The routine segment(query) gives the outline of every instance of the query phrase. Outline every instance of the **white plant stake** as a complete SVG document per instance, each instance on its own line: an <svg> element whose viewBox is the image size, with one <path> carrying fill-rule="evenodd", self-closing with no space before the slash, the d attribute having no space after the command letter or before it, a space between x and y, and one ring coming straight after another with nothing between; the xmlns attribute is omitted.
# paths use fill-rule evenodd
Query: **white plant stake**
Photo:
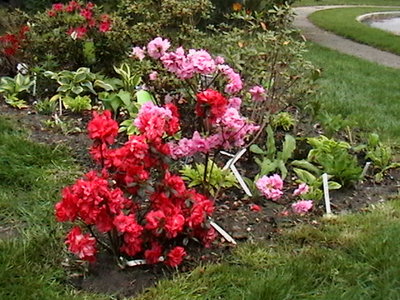
<svg viewBox="0 0 400 300"><path fill-rule="evenodd" d="M236 241L224 230L217 224L215 222L211 221L210 220L210 225L219 233L223 236L226 241L235 245L237 245Z"/></svg>
<svg viewBox="0 0 400 300"><path fill-rule="evenodd" d="M361 179L363 179L368 171L369 168L371 164L371 162L366 162L366 163L361 174Z"/></svg>
<svg viewBox="0 0 400 300"><path fill-rule="evenodd" d="M331 210L331 206L329 192L328 179L328 175L329 174L326 173L322 174L323 184L324 196L325 202L326 212L328 215L332 214Z"/></svg>
<svg viewBox="0 0 400 300"><path fill-rule="evenodd" d="M246 148L243 148L235 155L229 153L221 150L221 154L232 157L225 165L223 168L223 170L230 168L242 188L247 195L251 197L252 195L248 187L237 169L234 164L241 158L246 151Z"/></svg>

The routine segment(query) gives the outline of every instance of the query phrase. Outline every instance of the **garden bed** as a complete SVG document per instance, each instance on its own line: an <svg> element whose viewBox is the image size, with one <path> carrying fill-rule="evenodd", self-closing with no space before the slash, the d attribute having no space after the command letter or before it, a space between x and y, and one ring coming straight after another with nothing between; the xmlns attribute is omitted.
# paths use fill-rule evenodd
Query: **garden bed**
<svg viewBox="0 0 400 300"><path fill-rule="evenodd" d="M223 194L217 203L213 219L239 243L248 242L255 243L259 242L270 243L286 228L290 228L302 223L309 223L317 226L319 218L324 215L325 209L322 203L318 203L311 213L303 216L293 215L290 211L291 199L284 199L277 202L262 200L255 201L246 196L242 190L235 188ZM128 267L124 269L119 268L112 257L102 253L96 263L90 265L89 269L85 271L82 267L70 260L63 263L69 274L69 281L75 288L98 293L113 294L121 296L132 296L156 284L158 280L171 277L174 273L173 269L160 265ZM28 130L30 138L37 142L70 147L73 158L86 169L91 167L87 151L91 143L85 132L77 132L73 134L64 134L45 125L51 117L38 114L29 109L23 110L17 110L1 104L0 109L2 115L17 121L21 127ZM400 172L395 169L388 173L381 184L375 183L372 177L368 177L362 182L353 187L331 192L333 214L346 214L366 209L369 205L385 201L397 195L400 182ZM212 262L219 262L224 256L229 254L234 245L227 242L219 235L211 248L202 248L199 244L192 242L188 247L190 255L179 269L183 271L188 271L201 264ZM80 128L85 128L88 118L84 116L79 118L73 118ZM254 204L259 205L262 210L256 211L251 208ZM8 231L0 233L4 237L9 235ZM242 169L247 162L241 162Z"/></svg>

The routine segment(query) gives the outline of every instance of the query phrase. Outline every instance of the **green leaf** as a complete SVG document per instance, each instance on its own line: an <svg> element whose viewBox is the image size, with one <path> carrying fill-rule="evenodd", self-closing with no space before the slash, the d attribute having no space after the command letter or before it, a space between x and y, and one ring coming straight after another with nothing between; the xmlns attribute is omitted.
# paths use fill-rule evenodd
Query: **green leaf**
<svg viewBox="0 0 400 300"><path fill-rule="evenodd" d="M74 76L73 81L77 83L81 82L85 80L86 80L87 76L87 74L83 73L76 73Z"/></svg>
<svg viewBox="0 0 400 300"><path fill-rule="evenodd" d="M131 103L131 94L129 92L121 90L122 91L119 91L117 95L118 95L118 96L121 100L123 104L127 107L129 107Z"/></svg>
<svg viewBox="0 0 400 300"><path fill-rule="evenodd" d="M276 154L276 150L274 134L271 126L269 124L266 129L267 135L267 139L266 144L267 152L266 154L267 158L272 159L274 158Z"/></svg>
<svg viewBox="0 0 400 300"><path fill-rule="evenodd" d="M250 151L256 154L265 154L265 153L258 145L254 144L250 146Z"/></svg>
<svg viewBox="0 0 400 300"><path fill-rule="evenodd" d="M313 164L306 160L296 160L291 162L291 165L295 167L307 170L314 173L318 176L322 175L321 174L321 171L315 166Z"/></svg>
<svg viewBox="0 0 400 300"><path fill-rule="evenodd" d="M329 190L337 190L341 188L342 186L342 185L334 181L330 181L329 180L328 185Z"/></svg>
<svg viewBox="0 0 400 300"><path fill-rule="evenodd" d="M152 95L147 91L143 90L139 90L136 94L137 101L140 105L144 105L142 104L152 101L150 102L154 102L153 99L154 99Z"/></svg>
<svg viewBox="0 0 400 300"><path fill-rule="evenodd" d="M285 140L283 144L281 159L285 162L290 158L291 158L296 147L296 141L294 137L288 134L285 135Z"/></svg>
<svg viewBox="0 0 400 300"><path fill-rule="evenodd" d="M76 86L72 87L71 91L75 94L78 95L84 91L84 89L80 86Z"/></svg>
<svg viewBox="0 0 400 300"><path fill-rule="evenodd" d="M94 90L92 82L88 81L80 84L82 85L82 86L87 88L92 94L97 95L96 91Z"/></svg>
<svg viewBox="0 0 400 300"><path fill-rule="evenodd" d="M114 87L110 84L105 82L105 81L97 79L96 81L95 79L94 85L95 87L99 87L105 90L106 91L110 91L114 90Z"/></svg>
<svg viewBox="0 0 400 300"><path fill-rule="evenodd" d="M303 182L308 184L309 185L313 185L313 184L317 179L314 175L309 172L308 171L296 168L293 169L293 170L296 174L299 179Z"/></svg>

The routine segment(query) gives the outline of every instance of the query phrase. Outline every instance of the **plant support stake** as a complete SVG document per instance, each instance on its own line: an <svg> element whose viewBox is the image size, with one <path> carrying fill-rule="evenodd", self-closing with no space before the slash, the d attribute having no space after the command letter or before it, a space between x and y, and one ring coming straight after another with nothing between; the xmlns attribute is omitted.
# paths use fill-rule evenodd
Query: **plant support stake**
<svg viewBox="0 0 400 300"><path fill-rule="evenodd" d="M325 172L322 176L323 182L324 198L325 200L326 214L330 215L331 214L332 214L331 210L331 206L329 193L328 178L328 174L326 173Z"/></svg>
<svg viewBox="0 0 400 300"><path fill-rule="evenodd" d="M366 175L371 164L371 162L366 162L366 163L362 171L361 178L361 180L364 179L365 175Z"/></svg>
<svg viewBox="0 0 400 300"><path fill-rule="evenodd" d="M243 148L235 155L229 153L221 150L221 154L232 157L232 158L228 160L228 161L223 168L223 170L230 168L240 185L244 191L248 196L252 197L252 194L239 172L235 166L235 164L243 155L246 151L246 148Z"/></svg>
<svg viewBox="0 0 400 300"><path fill-rule="evenodd" d="M215 222L211 221L210 220L210 225L219 233L223 236L226 241L235 245L237 245L236 241L224 230L217 224Z"/></svg>

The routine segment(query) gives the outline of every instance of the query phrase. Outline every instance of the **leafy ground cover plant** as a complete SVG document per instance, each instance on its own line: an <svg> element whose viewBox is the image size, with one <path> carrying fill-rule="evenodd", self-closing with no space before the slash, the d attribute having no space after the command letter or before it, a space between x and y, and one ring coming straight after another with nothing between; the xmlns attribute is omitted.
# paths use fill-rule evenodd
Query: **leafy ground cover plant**
<svg viewBox="0 0 400 300"><path fill-rule="evenodd" d="M23 75L19 72L14 78L8 77L0 77L0 93L4 98L6 103L14 107L19 108L26 108L27 104L26 100L31 88L34 83L31 79L29 75Z"/></svg>

